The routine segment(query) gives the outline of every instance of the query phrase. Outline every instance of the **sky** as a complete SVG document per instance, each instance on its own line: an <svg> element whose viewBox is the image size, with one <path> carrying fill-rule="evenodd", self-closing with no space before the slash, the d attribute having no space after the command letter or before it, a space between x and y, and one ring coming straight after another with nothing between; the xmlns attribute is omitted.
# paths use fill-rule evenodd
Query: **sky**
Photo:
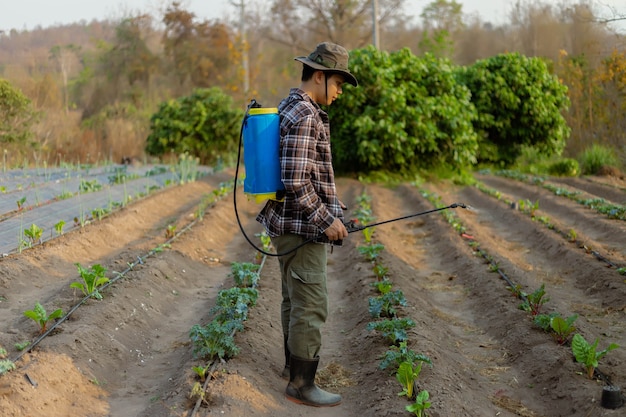
<svg viewBox="0 0 626 417"><path fill-rule="evenodd" d="M0 30L8 31L12 29L23 30L31 30L38 26L45 27L54 25L74 23L83 21L114 19L132 12L139 11L159 15L158 11L161 5L170 3L166 0L11 0L0 0L0 4L4 3L4 7L0 6ZM496 24L508 21L508 14L516 0L455 0L463 5L464 14L478 14L484 22L488 21ZM209 19L222 18L234 15L235 8L231 5L241 0L180 0L186 9L196 14L201 19ZM424 6L428 4L433 0L406 0L407 7L406 11L408 15L419 16ZM626 2L622 0L596 0L600 3L613 6L621 15L626 15ZM270 3L270 0L243 0L257 4ZM619 26L626 29L626 22ZM607 15L610 14L609 8L605 8ZM541 0L545 2L558 0Z"/></svg>

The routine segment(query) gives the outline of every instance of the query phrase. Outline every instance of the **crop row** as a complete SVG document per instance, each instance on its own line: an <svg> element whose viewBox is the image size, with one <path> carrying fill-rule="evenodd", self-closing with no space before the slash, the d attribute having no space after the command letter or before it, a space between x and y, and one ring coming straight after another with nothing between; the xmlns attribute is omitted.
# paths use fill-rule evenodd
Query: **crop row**
<svg viewBox="0 0 626 417"><path fill-rule="evenodd" d="M556 342L562 346L571 345L571 350L575 360L585 366L587 378L592 379L597 377L612 386L610 379L603 373L597 369L599 365L598 361L610 351L619 347L616 343L612 343L604 350L598 350L599 338L595 339L594 343L589 343L580 333L576 333L575 321L579 318L576 314L565 317L556 311L549 314L543 314L544 305L551 299L547 296L544 283L532 292L525 292L520 285L515 283L506 275L493 256L480 248L480 243L472 236L466 233L467 228L454 212L442 211L442 215L461 237L466 240L473 251L482 257L488 262L491 272L498 272L508 285L507 289L516 297L521 300L519 308L527 312L530 316L534 325L551 335ZM435 207L442 207L441 198L434 193L421 190L422 195L430 201Z"/></svg>
<svg viewBox="0 0 626 417"><path fill-rule="evenodd" d="M33 309L24 311L24 315L35 322L39 330L39 336L34 340L15 343L15 349L19 352L13 359L7 359L8 353L6 349L0 346L0 375L17 368L15 363L19 361L23 355L31 350L65 321L81 306L91 299L102 299L104 290L127 275L138 264L144 264L147 259L170 247L172 243L197 223L201 219L205 210L229 193L230 188L228 184L221 184L216 190L202 199L195 214L195 219L182 230L174 234L166 230L167 241L152 249L135 261L127 263L127 268L120 272L112 272L115 276L111 278L106 277L107 269L100 264L96 264L85 268L80 263L76 263L80 279L71 283L70 288L79 290L83 293L84 297L64 314L61 309L57 309L50 313L37 301ZM48 323L55 321L49 328Z"/></svg>

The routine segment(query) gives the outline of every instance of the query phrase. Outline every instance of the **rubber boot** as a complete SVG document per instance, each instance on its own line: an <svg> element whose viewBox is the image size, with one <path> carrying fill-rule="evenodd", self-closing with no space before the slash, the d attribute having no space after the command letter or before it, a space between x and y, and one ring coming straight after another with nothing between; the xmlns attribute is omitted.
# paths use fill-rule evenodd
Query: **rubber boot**
<svg viewBox="0 0 626 417"><path fill-rule="evenodd" d="M327 407L339 405L341 401L341 396L327 392L316 386L314 381L319 361L319 357L311 359L306 359L291 355L290 360L290 378L289 383L286 389L286 396L288 400L300 404L319 407Z"/></svg>
<svg viewBox="0 0 626 417"><path fill-rule="evenodd" d="M288 337L287 335L284 335L284 345L285 361L285 365L281 375L283 379L287 379L288 380L290 376L290 353L287 341Z"/></svg>

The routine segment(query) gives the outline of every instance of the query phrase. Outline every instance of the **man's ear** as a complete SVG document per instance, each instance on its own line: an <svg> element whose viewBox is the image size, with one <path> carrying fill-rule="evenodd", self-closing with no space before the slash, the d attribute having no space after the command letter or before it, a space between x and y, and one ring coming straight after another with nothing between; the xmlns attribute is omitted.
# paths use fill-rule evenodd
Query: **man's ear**
<svg viewBox="0 0 626 417"><path fill-rule="evenodd" d="M325 76L324 72L320 70L321 71L315 71L313 75L313 77L314 81L318 84L323 84L325 81Z"/></svg>

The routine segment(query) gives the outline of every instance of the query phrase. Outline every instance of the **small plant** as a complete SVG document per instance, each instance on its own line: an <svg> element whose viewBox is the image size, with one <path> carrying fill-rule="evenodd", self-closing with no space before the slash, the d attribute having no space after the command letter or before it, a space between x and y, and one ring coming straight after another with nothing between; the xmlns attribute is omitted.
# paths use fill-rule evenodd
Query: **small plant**
<svg viewBox="0 0 626 417"><path fill-rule="evenodd" d="M390 280L384 278L381 280L377 280L377 281L370 284L373 287L382 295L383 295L390 292L392 288L392 284Z"/></svg>
<svg viewBox="0 0 626 417"><path fill-rule="evenodd" d="M429 401L428 403L429 395L428 391L422 390L416 397L415 403L405 406L406 410L410 412L415 414L416 417L422 417L426 416L425 410L431 407L431 403Z"/></svg>
<svg viewBox="0 0 626 417"><path fill-rule="evenodd" d="M401 341L398 346L394 345L390 346L388 351L383 356L378 368L382 370L394 365L394 369L397 369L400 363L406 362L414 364L418 361L427 363L432 366L432 360L423 354L419 354L408 348L408 341Z"/></svg>
<svg viewBox="0 0 626 417"><path fill-rule="evenodd" d="M396 345L400 342L407 340L407 329L414 327L416 323L406 317L401 319L387 319L375 322L371 322L367 324L367 330L370 331L375 330L380 332L384 338L388 340L391 344Z"/></svg>
<svg viewBox="0 0 626 417"><path fill-rule="evenodd" d="M376 276L378 282L383 281L387 275L388 271L388 268L379 263L376 263L373 268L373 271Z"/></svg>
<svg viewBox="0 0 626 417"><path fill-rule="evenodd" d="M570 229L568 232L567 237L569 242L576 242L577 238L577 234L575 230L574 229Z"/></svg>
<svg viewBox="0 0 626 417"><path fill-rule="evenodd" d="M64 220L60 220L59 222L54 225L55 232L56 232L58 236L62 235L63 233L63 228L66 223Z"/></svg>
<svg viewBox="0 0 626 417"><path fill-rule="evenodd" d="M550 321L550 326L553 332L553 335L558 344L563 345L568 341L569 337L576 329L576 328L573 324L578 317L575 313L574 315L570 316L565 319L559 316L553 317Z"/></svg>
<svg viewBox="0 0 626 417"><path fill-rule="evenodd" d="M233 262L231 265L231 271L230 276L232 276L235 282L236 286L241 288L248 287L255 287L257 284L260 277L258 270L259 270L260 266L256 264L244 262L245 263Z"/></svg>
<svg viewBox="0 0 626 417"><path fill-rule="evenodd" d="M107 208L103 208L99 207L101 208L94 208L91 213L93 219L102 220L103 217L109 213L109 211Z"/></svg>
<svg viewBox="0 0 626 417"><path fill-rule="evenodd" d="M28 246L31 247L37 242L41 243L41 238L43 234L43 229L42 229L35 224L31 224L30 228L24 230L24 234L28 239Z"/></svg>
<svg viewBox="0 0 626 417"><path fill-rule="evenodd" d="M597 352L596 350L599 343L598 337L593 344L589 344L584 337L579 334L575 334L572 340L572 351L577 362L582 364L586 367L588 379L593 379L594 370L597 368L599 360L603 357L610 351L619 347L619 345L612 343L604 350Z"/></svg>
<svg viewBox="0 0 626 417"><path fill-rule="evenodd" d="M247 287L233 287L226 290L221 290L218 294L215 306L208 312L215 315L214 320L224 323L231 321L243 321L247 319L247 314L250 306L254 306L258 298L258 292L256 289Z"/></svg>
<svg viewBox="0 0 626 417"><path fill-rule="evenodd" d="M362 233L364 237L365 242L369 244L370 242L371 244L372 237L374 233L375 228L373 227L370 227L362 229Z"/></svg>
<svg viewBox="0 0 626 417"><path fill-rule="evenodd" d="M392 318L397 316L396 306L406 306L406 300L402 291L403 290L397 290L392 292L391 291L377 297L369 297L369 313L373 318L384 317Z"/></svg>
<svg viewBox="0 0 626 417"><path fill-rule="evenodd" d="M96 264L88 268L84 268L79 263L75 263L83 282L74 282L70 284L70 288L76 288L81 290L85 296L91 295L91 297L98 299L102 299L102 295L99 293L98 288L110 281L105 275L107 269L99 264Z"/></svg>
<svg viewBox="0 0 626 417"><path fill-rule="evenodd" d="M540 313L543 305L550 300L545 294L545 284L542 284L541 287L534 291L533 293L526 295L526 299L520 306L521 309L525 311L530 312L533 317Z"/></svg>
<svg viewBox="0 0 626 417"><path fill-rule="evenodd" d="M25 341L23 342L19 342L14 345L17 350L20 351L24 350L24 349L30 345L30 341Z"/></svg>
<svg viewBox="0 0 626 417"><path fill-rule="evenodd" d="M79 192L84 193L93 192L98 191L102 189L102 185L99 183L97 179L95 179L90 181L82 179L79 185Z"/></svg>
<svg viewBox="0 0 626 417"><path fill-rule="evenodd" d="M8 354L6 350L7 349L4 349L1 345L0 347L0 359L2 359L6 358L7 354Z"/></svg>
<svg viewBox="0 0 626 417"><path fill-rule="evenodd" d="M414 391L415 383L421 371L422 366L422 362L418 362L418 364L414 366L412 363L406 362L402 362L399 366L396 375L396 379L402 384L403 390L397 395L402 396L406 395L409 400L414 400Z"/></svg>
<svg viewBox="0 0 626 417"><path fill-rule="evenodd" d="M49 315L47 313L43 306L37 301L33 310L26 310L23 314L27 317L32 319L39 326L40 330L40 334L46 333L47 328L47 323L52 320L62 317L63 313L61 309L57 309Z"/></svg>
<svg viewBox="0 0 626 417"><path fill-rule="evenodd" d="M165 237L168 239L174 238L176 230L177 226L175 224L171 224L167 226L165 233Z"/></svg>
<svg viewBox="0 0 626 417"><path fill-rule="evenodd" d="M16 367L14 363L10 360L4 359L5 360L0 360L0 375L4 375L3 374L16 369Z"/></svg>
<svg viewBox="0 0 626 417"><path fill-rule="evenodd" d="M360 254L365 256L367 260L373 262L377 259L379 255L384 249L384 245L379 243L377 244L362 246L358 246L358 250Z"/></svg>
<svg viewBox="0 0 626 417"><path fill-rule="evenodd" d="M190 395L189 394L190 399L194 400L196 399L200 399L201 403L205 403L206 401L206 392L205 392L201 383L196 381L193 386Z"/></svg>
<svg viewBox="0 0 626 417"><path fill-rule="evenodd" d="M24 204L26 201L26 197L22 197L22 198L16 201L17 207L18 207L18 211L21 211L23 208Z"/></svg>
<svg viewBox="0 0 626 417"><path fill-rule="evenodd" d="M235 331L239 331L243 330L243 325L241 321L237 320L229 321L224 323L214 320L205 326L195 325L191 328L189 335L194 347L193 352L196 356L213 360L216 356L221 359L225 359L234 357L239 353L239 349L235 343L232 335Z"/></svg>
<svg viewBox="0 0 626 417"><path fill-rule="evenodd" d="M207 373L211 364L210 362L205 366L193 366L192 369L199 377L200 378L200 382L204 382L206 378Z"/></svg>

